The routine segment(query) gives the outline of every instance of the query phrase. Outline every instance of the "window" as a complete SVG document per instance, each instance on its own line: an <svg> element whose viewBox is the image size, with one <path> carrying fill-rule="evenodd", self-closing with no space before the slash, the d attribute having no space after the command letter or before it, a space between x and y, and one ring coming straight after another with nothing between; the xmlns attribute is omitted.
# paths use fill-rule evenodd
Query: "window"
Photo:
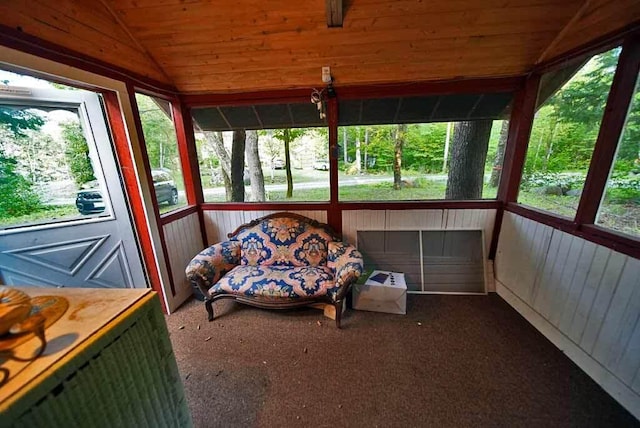
<svg viewBox="0 0 640 428"><path fill-rule="evenodd" d="M172 115L171 104L165 100L141 94L136 94L136 100L138 107L150 166L157 203L161 214L165 213L187 204L184 188L184 183L175 130Z"/></svg>
<svg viewBox="0 0 640 428"><path fill-rule="evenodd" d="M0 229L111 216L110 202L91 129L87 124L87 111L83 104L86 97L92 96L95 101L98 97L90 92L60 85L55 86L49 82L0 70L0 78L4 83L0 88Z"/></svg>
<svg viewBox="0 0 640 428"><path fill-rule="evenodd" d="M510 93L490 93L340 101L338 138L339 149L339 197L341 201L359 201L440 200L444 199L467 200L495 198L499 181L508 129L509 106L514 96Z"/></svg>
<svg viewBox="0 0 640 428"><path fill-rule="evenodd" d="M329 200L328 146L328 131L315 106L311 103L245 106L193 108L194 126L205 202L282 202L297 201L312 202Z"/></svg>
<svg viewBox="0 0 640 428"><path fill-rule="evenodd" d="M588 61L575 62L557 71L545 74L540 81L537 103L538 107L534 120L528 146L525 165L518 196L518 202L572 219L575 216L596 140L620 51L621 50L617 48L591 57Z"/></svg>
<svg viewBox="0 0 640 428"><path fill-rule="evenodd" d="M596 223L601 226L632 235L636 237L640 236L640 77L639 75L625 125L619 141L616 155L597 218Z"/></svg>

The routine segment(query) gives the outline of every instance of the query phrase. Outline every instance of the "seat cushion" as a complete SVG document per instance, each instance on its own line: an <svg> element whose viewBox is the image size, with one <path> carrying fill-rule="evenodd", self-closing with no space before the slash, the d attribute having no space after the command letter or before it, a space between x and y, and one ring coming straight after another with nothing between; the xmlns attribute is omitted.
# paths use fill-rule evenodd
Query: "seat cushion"
<svg viewBox="0 0 640 428"><path fill-rule="evenodd" d="M328 295L331 299L337 291L332 270L325 266L304 266L298 267L276 266L255 266L241 265L234 268L223 277L208 291L212 294L224 293L235 294L242 294L248 296L298 298L313 298Z"/></svg>

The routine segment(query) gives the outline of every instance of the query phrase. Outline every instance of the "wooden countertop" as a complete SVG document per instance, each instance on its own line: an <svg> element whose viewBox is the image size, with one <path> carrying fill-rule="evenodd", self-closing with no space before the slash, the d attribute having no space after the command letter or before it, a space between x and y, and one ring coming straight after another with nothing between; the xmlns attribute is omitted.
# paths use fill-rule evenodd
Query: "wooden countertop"
<svg viewBox="0 0 640 428"><path fill-rule="evenodd" d="M1 366L10 370L10 380L0 388L0 412L4 411L10 404L19 398L22 390L30 387L40 375L49 370L82 343L86 341L105 325L117 317L146 295L150 297L155 294L151 289L111 289L14 287L32 297L41 296L63 296L69 301L69 307L59 320L46 329L45 334L47 341L47 346L43 354L32 362L21 362L10 360L3 362ZM35 337L15 348L18 355L33 355L39 344L39 340Z"/></svg>

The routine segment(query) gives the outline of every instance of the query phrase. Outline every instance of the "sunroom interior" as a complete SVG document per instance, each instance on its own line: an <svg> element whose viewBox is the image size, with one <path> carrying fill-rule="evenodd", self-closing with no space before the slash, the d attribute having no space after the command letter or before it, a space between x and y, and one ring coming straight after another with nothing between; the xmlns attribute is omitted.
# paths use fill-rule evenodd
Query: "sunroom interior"
<svg viewBox="0 0 640 428"><path fill-rule="evenodd" d="M95 141L112 152L116 169L94 177L112 198L105 209L80 220L77 214L56 224L61 227L93 222L118 209L113 187L121 192L140 272L126 273L123 287L150 287L159 294L166 314L178 313L193 294L183 270L194 255L250 220L275 212L291 211L328 224L349 242L357 243L361 231L481 230L484 292L496 293L638 419L640 415L640 178L640 2L634 0L392 1L331 0L306 2L102 0L91 4L75 0L51 3L33 0L0 5L0 70L15 76L30 76L53 83L57 92L69 87L97 94L108 137ZM1 220L0 253L14 253L26 245L21 233L43 234L44 225ZM53 285L0 254L0 283L8 285ZM248 143L252 134L260 154L259 164L234 163L231 156L237 137ZM2 108L18 112L25 102L11 99L37 95L8 80L0 92ZM417 165L394 183L394 146L406 133L404 162ZM155 172L167 167L176 184L164 197ZM485 144L457 145L466 126L469 133L483 133ZM55 280L82 287L88 277L73 273ZM304 134L310 143L285 152L282 148ZM262 193L253 188L255 168L264 170ZM165 122L163 136L150 135L152 120ZM108 274L90 278L95 286L110 286ZM240 179L241 196L224 186ZM287 173L293 172L292 194L287 195ZM408 290L427 294L424 282ZM165 148L148 143L159 138L169 144ZM311 185L301 178L304 171L313 176ZM419 143L438 140L438 149ZM382 149L375 145L386 138L390 143Z"/></svg>

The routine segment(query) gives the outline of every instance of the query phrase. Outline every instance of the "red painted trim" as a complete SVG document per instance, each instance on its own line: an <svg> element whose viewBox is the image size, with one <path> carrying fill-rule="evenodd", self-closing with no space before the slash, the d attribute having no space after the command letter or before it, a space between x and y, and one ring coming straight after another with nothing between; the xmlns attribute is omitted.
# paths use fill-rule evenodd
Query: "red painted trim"
<svg viewBox="0 0 640 428"><path fill-rule="evenodd" d="M622 28L609 33L595 39L535 65L532 71L536 73L541 74L564 67L567 63L580 58L594 55L606 51L622 44L624 39L628 36L637 36L640 31L640 20L628 25Z"/></svg>
<svg viewBox="0 0 640 428"><path fill-rule="evenodd" d="M578 229L578 225L569 218L561 217L552 213L532 207L513 202L505 204L506 210L523 216L541 223L555 228L565 232L573 232Z"/></svg>
<svg viewBox="0 0 640 428"><path fill-rule="evenodd" d="M640 69L640 36L626 40L621 53L608 98L587 176L576 216L576 222L580 224L593 224L600 206L600 202L606 187L610 171L614 161L620 137L624 127L638 77Z"/></svg>
<svg viewBox="0 0 640 428"><path fill-rule="evenodd" d="M509 184L509 179L511 175L513 161L516 151L516 140L518 129L518 124L520 123L523 104L525 96L525 87L523 86L516 94L513 103L513 105L509 119L509 126L507 139L498 189L497 194L497 199L503 201L505 200Z"/></svg>
<svg viewBox="0 0 640 428"><path fill-rule="evenodd" d="M127 191L127 195L138 240L148 276L151 288L158 293L163 293L157 262L153 249L152 241L144 211L144 204L140 194L134 161L131 155L128 135L117 94L110 91L102 91L106 113L109 123L115 151L125 187ZM167 312L164 299L160 299L165 312Z"/></svg>
<svg viewBox="0 0 640 428"><path fill-rule="evenodd" d="M257 202L253 203L249 202L229 202L227 203L203 203L201 206L202 210L207 211L211 210L218 211L248 211L271 210L283 211L290 210L294 211L305 210L316 210L321 211L330 209L329 203L324 202L320 203L304 202L297 203L293 202L282 203L270 202Z"/></svg>
<svg viewBox="0 0 640 428"><path fill-rule="evenodd" d="M342 235L342 212L339 203L338 153L338 105L337 98L334 96L326 100L328 120L329 154L330 166L329 170L330 182L330 206L327 215L327 222L338 234Z"/></svg>
<svg viewBox="0 0 640 428"><path fill-rule="evenodd" d="M10 48L77 68L111 78L126 82L133 83L137 86L162 93L177 94L176 88L170 84L139 74L56 44L4 25L0 24L0 44Z"/></svg>
<svg viewBox="0 0 640 428"><path fill-rule="evenodd" d="M199 211L198 206L194 205L189 205L161 215L160 218L161 225L163 226L185 217L189 215Z"/></svg>
<svg viewBox="0 0 640 428"><path fill-rule="evenodd" d="M135 93L135 88L129 83L126 84L130 103L132 108L134 123L140 144L140 148L142 155L144 171L147 179L147 183L153 183L150 165L141 121ZM160 216L154 187L150 184L149 190L153 204L153 213L156 219L156 223L158 226L158 233L169 278L170 288L173 296L175 296L175 288L170 264L168 258L168 254L165 236Z"/></svg>
<svg viewBox="0 0 640 428"><path fill-rule="evenodd" d="M178 149L187 199L189 204L199 204L203 202L203 195L196 149L191 116L188 110L182 108L179 99L174 99L171 103L174 124L176 132Z"/></svg>
<svg viewBox="0 0 640 428"><path fill-rule="evenodd" d="M632 257L640 259L640 238L636 238L595 225L584 225L580 228L582 232L581 236L588 240Z"/></svg>
<svg viewBox="0 0 640 428"><path fill-rule="evenodd" d="M190 204L194 204L198 206L198 216L202 240L204 247L208 246L208 241L204 219L200 206L204 201L198 157L191 112L189 108L185 106L181 99L176 98L172 102L172 106L174 110L174 121L178 138L178 144L180 151L180 156L185 184L185 189L187 189L187 199Z"/></svg>
<svg viewBox="0 0 640 428"><path fill-rule="evenodd" d="M512 117L517 119L514 123L510 124L508 143L505 151L506 169L503 165L503 170L501 178L501 189L500 199L506 202L513 202L517 200L518 192L525 161L527 149L535 113L538 90L540 79L540 75L534 74L527 79L522 93L517 96L523 100L518 102L517 111Z"/></svg>
<svg viewBox="0 0 640 428"><path fill-rule="evenodd" d="M513 77L466 79L462 79L403 83L380 85L359 85L339 87L339 99L357 99L391 97L417 96L422 95L438 95L499 92L512 92L518 90L523 84L524 80L524 76L511 76Z"/></svg>
<svg viewBox="0 0 640 428"><path fill-rule="evenodd" d="M495 257L497 250L502 222L504 213L504 209L501 205L497 210L494 222L494 227L492 232L492 236L489 250L488 259L491 260L495 260Z"/></svg>
<svg viewBox="0 0 640 428"><path fill-rule="evenodd" d="M285 103L309 103L312 88L301 88L299 89L247 92L235 93L191 94L183 94L181 97L183 103L189 107L202 107L217 106L240 105L274 104Z"/></svg>
<svg viewBox="0 0 640 428"><path fill-rule="evenodd" d="M506 205L506 210L521 216L569 234L576 236L605 247L632 257L640 259L640 238L636 238L594 225L578 225L570 220L558 217L551 214L520 205L520 204L511 203Z"/></svg>

